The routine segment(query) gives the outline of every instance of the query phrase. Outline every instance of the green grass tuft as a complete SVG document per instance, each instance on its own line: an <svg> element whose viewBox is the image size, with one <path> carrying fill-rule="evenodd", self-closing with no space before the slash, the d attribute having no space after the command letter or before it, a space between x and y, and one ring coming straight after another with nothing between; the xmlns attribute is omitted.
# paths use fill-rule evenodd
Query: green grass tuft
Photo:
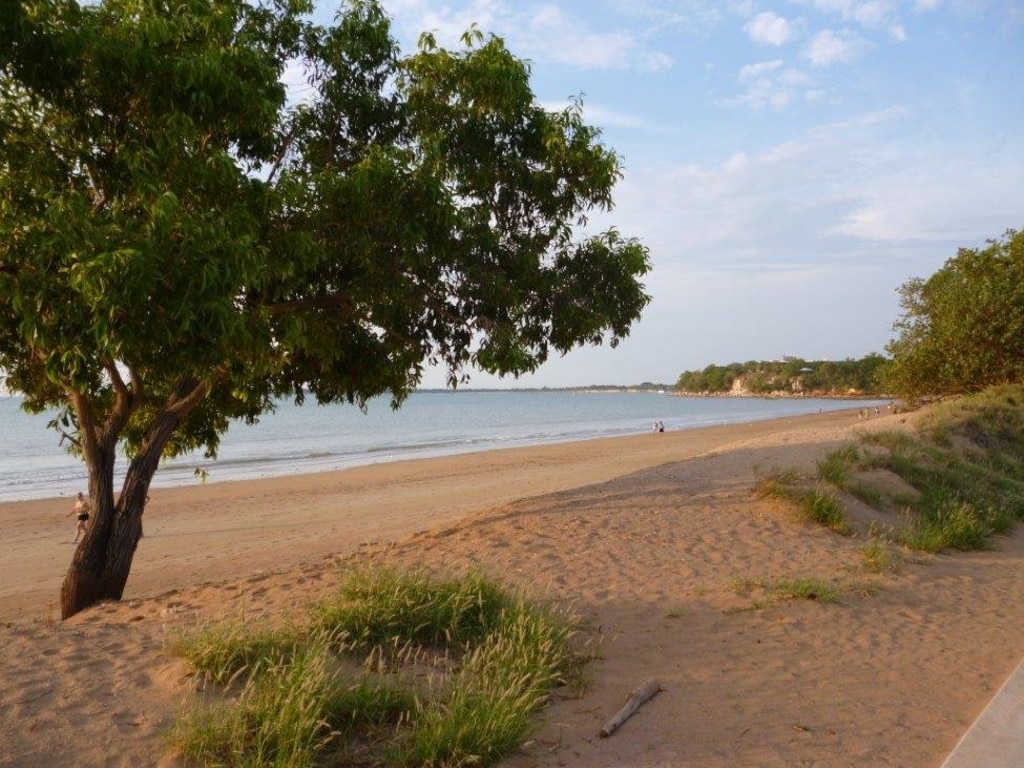
<svg viewBox="0 0 1024 768"><path fill-rule="evenodd" d="M877 539L875 539L861 546L860 551L865 569L873 573L881 573L895 570L897 561L888 545Z"/></svg>
<svg viewBox="0 0 1024 768"><path fill-rule="evenodd" d="M187 660L202 674L215 682L223 684L240 674L255 675L261 670L279 663L294 653L300 642L299 630L291 626L275 629L253 629L243 618L235 618L211 625L190 635L182 635L172 642L171 651Z"/></svg>
<svg viewBox="0 0 1024 768"><path fill-rule="evenodd" d="M361 649L398 642L457 646L478 641L494 629L494 624L512 600L497 584L472 574L461 580L433 581L424 573L399 574L390 570L357 573L347 579L336 596L319 604L313 611L313 626L345 637L349 643Z"/></svg>
<svg viewBox="0 0 1024 768"><path fill-rule="evenodd" d="M848 534L851 529L845 518L842 505L836 494L829 490L820 487L816 487L803 494L800 500L804 516L808 520L820 524L839 533Z"/></svg>
<svg viewBox="0 0 1024 768"><path fill-rule="evenodd" d="M774 600L808 600L826 602L836 602L841 595L841 590L837 585L820 579L804 578L781 580L765 585Z"/></svg>
<svg viewBox="0 0 1024 768"><path fill-rule="evenodd" d="M362 572L349 579L335 597L311 609L308 626L270 632L233 621L178 642L177 649L215 680L242 683L235 701L194 711L180 721L171 739L187 758L201 765L229 768L294 768L353 762L394 766L485 766L495 763L523 742L534 714L556 686L581 679L582 658L571 648L578 621L565 613L534 604L479 576L435 582L420 574Z"/></svg>
<svg viewBox="0 0 1024 768"><path fill-rule="evenodd" d="M820 481L830 483L840 490L845 490L849 484L852 471L859 465L861 459L860 450L856 445L847 444L826 454L824 458L817 462L817 475Z"/></svg>

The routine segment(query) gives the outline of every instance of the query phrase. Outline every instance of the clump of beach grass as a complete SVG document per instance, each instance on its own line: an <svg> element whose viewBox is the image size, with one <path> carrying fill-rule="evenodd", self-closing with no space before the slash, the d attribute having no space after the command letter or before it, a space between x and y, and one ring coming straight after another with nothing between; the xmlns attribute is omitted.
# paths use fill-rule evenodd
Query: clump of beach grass
<svg viewBox="0 0 1024 768"><path fill-rule="evenodd" d="M861 457L859 448L853 444L846 444L829 452L821 459L816 462L817 476L823 482L828 483L843 491L849 486L852 471L859 464Z"/></svg>
<svg viewBox="0 0 1024 768"><path fill-rule="evenodd" d="M761 478L755 486L755 493L763 498L775 498L793 503L799 512L802 519L819 524L842 534L849 534L851 529L845 517L842 505L836 493L830 488L822 483L817 483L810 487L805 486L797 469L775 471Z"/></svg>
<svg viewBox="0 0 1024 768"><path fill-rule="evenodd" d="M455 646L479 641L493 630L505 610L515 605L515 599L494 582L475 574L460 579L436 580L423 573L398 574L392 571L360 571L346 580L336 595L321 602L312 609L312 626L343 636L358 648L378 646L399 639L406 642Z"/></svg>
<svg viewBox="0 0 1024 768"><path fill-rule="evenodd" d="M199 673L216 683L224 684L240 674L255 675L260 670L290 656L300 644L300 632L294 625L288 625L274 629L263 627L255 628L240 616L226 619L190 634L182 634L173 640L170 648L171 652L188 660Z"/></svg>
<svg viewBox="0 0 1024 768"><path fill-rule="evenodd" d="M860 553L864 567L868 571L874 573L882 573L895 570L898 561L891 548L885 542L876 538L869 541L860 547Z"/></svg>
<svg viewBox="0 0 1024 768"><path fill-rule="evenodd" d="M797 578L769 582L765 586L774 600L808 600L826 602L837 602L841 594L841 590L838 585L821 579L811 578Z"/></svg>
<svg viewBox="0 0 1024 768"><path fill-rule="evenodd" d="M555 687L579 679L583 659L572 647L579 621L565 611L535 603L477 575L437 582L422 574L364 570L352 576L333 597L312 607L305 626L245 630L239 621L206 630L179 642L175 648L213 681L241 684L241 693L211 707L199 707L181 719L171 738L185 756L201 765L231 768L306 768L360 752L354 761L395 767L492 765L524 742L534 716Z"/></svg>
<svg viewBox="0 0 1024 768"><path fill-rule="evenodd" d="M835 582L813 577L798 577L786 579L754 579L747 577L737 577L731 580L730 588L738 595L759 597L748 606L739 610L761 610L782 602L803 600L827 603L838 602L843 592L842 586Z"/></svg>

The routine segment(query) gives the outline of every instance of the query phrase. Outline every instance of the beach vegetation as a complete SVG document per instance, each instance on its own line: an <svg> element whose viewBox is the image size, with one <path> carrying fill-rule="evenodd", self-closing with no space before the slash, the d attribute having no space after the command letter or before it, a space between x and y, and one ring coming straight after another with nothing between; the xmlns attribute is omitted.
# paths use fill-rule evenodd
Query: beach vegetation
<svg viewBox="0 0 1024 768"><path fill-rule="evenodd" d="M833 582L814 578L797 578L766 583L765 587L769 592L774 600L815 600L823 602L836 602L842 594L841 588Z"/></svg>
<svg viewBox="0 0 1024 768"><path fill-rule="evenodd" d="M425 573L415 572L398 574L386 569L353 573L334 596L318 603L314 610L313 626L331 632L342 630L344 643L355 648L379 647L394 640L422 645L459 645L478 642L494 630L494 622L502 619L505 610L514 605L508 593L496 583L477 574L469 574L460 579L436 580Z"/></svg>
<svg viewBox="0 0 1024 768"><path fill-rule="evenodd" d="M765 471L759 467L755 467L755 472L759 475L754 490L757 495L764 498L790 498L790 488L800 482L801 474L795 467L783 468L773 467L769 470Z"/></svg>
<svg viewBox="0 0 1024 768"><path fill-rule="evenodd" d="M32 413L50 412L61 442L87 466L92 519L61 586L61 613L65 618L100 600L121 599L139 537L150 483L162 460L198 451L212 458L230 424L253 424L283 399L355 405L386 394L398 408L430 366L445 371L453 388L476 371L515 376L536 370L549 356L625 338L650 299L641 280L650 267L647 247L615 229L582 231L589 214L611 209L622 161L583 118L582 103L548 109L531 91L529 64L474 27L450 50L425 33L414 53L401 52L383 7L373 0L348 0L326 27L311 20L309 0L203 0L182 4L120 0L40 0L6 5L0 19L0 368L5 384ZM290 93L283 83L293 68L304 73L301 94Z"/></svg>
<svg viewBox="0 0 1024 768"><path fill-rule="evenodd" d="M224 684L239 674L252 675L257 668L269 659L277 660L289 658L298 648L302 641L301 633L296 627L290 626L272 629L254 626L240 617L212 624L199 631L177 636L171 644L171 652L189 660L196 670L216 683Z"/></svg>
<svg viewBox="0 0 1024 768"><path fill-rule="evenodd" d="M850 533L850 527L845 518L843 507L839 497L831 490L818 484L801 496L801 508L806 519L812 522L818 523L834 531L845 534Z"/></svg>
<svg viewBox="0 0 1024 768"><path fill-rule="evenodd" d="M902 314L895 324L896 336L887 348L892 360L882 371L883 380L891 391L906 399L974 393L995 385L1024 382L1024 255L1024 232L1010 229L1001 238L989 240L984 247L962 248L928 279L914 278L899 287Z"/></svg>
<svg viewBox="0 0 1024 768"><path fill-rule="evenodd" d="M776 470L758 479L754 491L760 498L774 498L794 504L802 519L822 525L839 533L848 534L851 529L846 519L841 501L835 491L829 485L819 482L808 485L801 476L798 470L791 468L784 470Z"/></svg>
<svg viewBox="0 0 1024 768"><path fill-rule="evenodd" d="M830 603L837 602L843 594L843 586L837 582L813 577L798 577L783 579L755 579L747 577L735 577L730 584L731 590L739 595L755 597L750 605L738 610L759 610L768 608L781 602L803 600Z"/></svg>
<svg viewBox="0 0 1024 768"><path fill-rule="evenodd" d="M844 489L854 497L870 507L877 509L881 509L885 503L886 498L882 491L870 484L862 482L851 482Z"/></svg>
<svg viewBox="0 0 1024 768"><path fill-rule="evenodd" d="M860 462L860 450L855 444L849 443L827 453L822 459L818 460L816 464L818 477L821 481L826 482L842 490L846 490L850 484L851 470Z"/></svg>
<svg viewBox="0 0 1024 768"><path fill-rule="evenodd" d="M874 537L860 547L860 552L864 568L871 573L884 573L896 570L899 560L892 548L887 542L878 537Z"/></svg>
<svg viewBox="0 0 1024 768"><path fill-rule="evenodd" d="M311 607L306 625L252 630L261 642L240 643L238 622L199 633L201 640L174 646L200 670L209 672L208 659L216 659L210 678L241 687L239 692L194 708L181 718L170 739L188 759L205 766L305 768L323 763L374 764L400 768L416 766L492 765L525 742L532 720L556 687L580 680L584 657L574 649L573 638L580 623L564 610L534 602L478 576L436 581L422 574L361 571L346 579L337 594ZM235 661L239 645L248 649L243 665ZM222 637L229 648L221 651L208 648Z"/></svg>
<svg viewBox="0 0 1024 768"><path fill-rule="evenodd" d="M789 500L797 505L805 518L839 530L847 530L841 497L828 490L845 491L882 514L868 526L867 535L921 552L983 549L991 546L992 536L1008 533L1024 516L1024 385L1004 385L935 405L920 414L915 429L866 432L859 436L861 447L845 446L818 460L816 482L794 470L779 470L759 479L755 489L760 495ZM899 480L886 486L858 479L859 473L880 470ZM866 560L879 560L878 567L884 568L880 548L864 555Z"/></svg>

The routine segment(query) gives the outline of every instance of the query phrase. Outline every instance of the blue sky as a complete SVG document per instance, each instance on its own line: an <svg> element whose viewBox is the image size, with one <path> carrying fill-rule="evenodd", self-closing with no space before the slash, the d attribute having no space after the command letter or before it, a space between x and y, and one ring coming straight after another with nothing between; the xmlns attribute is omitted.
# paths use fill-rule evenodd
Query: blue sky
<svg viewBox="0 0 1024 768"><path fill-rule="evenodd" d="M653 269L646 282L654 300L631 335L618 349L584 349L548 363L535 375L511 382L474 373L471 386L568 386L598 383L674 382L681 371L716 363L797 356L836 359L883 351L899 312L897 287L911 277L928 277L962 246L975 247L1024 221L1024 0L745 0L740 2L689 0L383 0L397 36L410 52L424 30L452 47L471 24L503 38L515 54L531 61L535 94L541 103L560 108L572 97L582 95L586 117L622 157L626 176L616 189L614 212L595 221L644 240L651 250ZM443 375L430 373L423 385L442 386ZM335 6L321 0L318 10L326 19Z"/></svg>

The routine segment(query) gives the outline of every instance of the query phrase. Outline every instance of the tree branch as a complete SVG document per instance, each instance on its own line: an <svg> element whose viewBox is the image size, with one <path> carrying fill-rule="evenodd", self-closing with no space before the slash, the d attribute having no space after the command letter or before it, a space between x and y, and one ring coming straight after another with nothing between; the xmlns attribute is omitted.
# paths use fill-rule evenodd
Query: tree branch
<svg viewBox="0 0 1024 768"><path fill-rule="evenodd" d="M99 455L100 445L99 437L96 431L95 416L86 396L82 393L67 387L65 390L77 417L81 438L78 444L81 448L85 456L87 465L91 465Z"/></svg>
<svg viewBox="0 0 1024 768"><path fill-rule="evenodd" d="M133 392L125 383L113 359L104 358L102 364L110 379L116 394L114 405L110 413L105 426L105 437L116 439L124 427L137 405L137 400Z"/></svg>
<svg viewBox="0 0 1024 768"><path fill-rule="evenodd" d="M214 371L211 376L197 383L190 379L181 379L167 399L164 410L169 414L181 419L185 418L208 394L216 383L224 378L227 373L227 368L221 368Z"/></svg>
<svg viewBox="0 0 1024 768"><path fill-rule="evenodd" d="M124 381L116 364L112 359L106 358L101 362L104 368L110 377L113 386L118 395L119 399L126 399L131 397L131 393L129 388Z"/></svg>
<svg viewBox="0 0 1024 768"><path fill-rule="evenodd" d="M279 154L275 160L270 172L267 177L266 185L271 185L275 182L275 177L281 168L285 158L288 153L295 138L298 127L297 122L293 122L292 126L285 138Z"/></svg>
<svg viewBox="0 0 1024 768"><path fill-rule="evenodd" d="M83 166L91 188L93 192L93 209L94 213L98 212L105 207L107 200L107 196L104 189L98 182L93 170L88 162L84 162Z"/></svg>

